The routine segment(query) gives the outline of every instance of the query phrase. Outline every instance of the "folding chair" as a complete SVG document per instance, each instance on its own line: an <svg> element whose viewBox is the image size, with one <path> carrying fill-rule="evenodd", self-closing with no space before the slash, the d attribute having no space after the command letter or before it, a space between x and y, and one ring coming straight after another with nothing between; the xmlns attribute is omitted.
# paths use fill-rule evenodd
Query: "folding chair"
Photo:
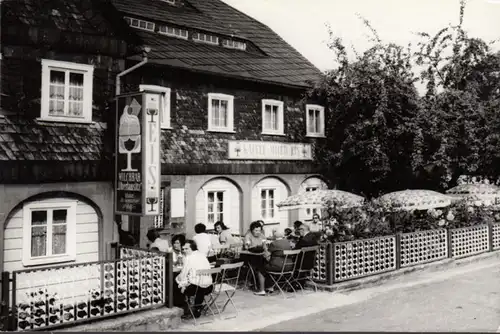
<svg viewBox="0 0 500 334"><path fill-rule="evenodd" d="M221 316L224 311L229 303L232 305L236 313L235 318L238 314L238 310L236 306L233 301L233 297L238 289L238 282L243 262L237 262L239 263L221 265L222 272L221 281L215 287L218 293L218 295L214 301L214 304L217 310L219 315ZM223 306L219 309L218 303L223 293L225 294L223 301L222 299Z"/></svg>
<svg viewBox="0 0 500 334"><path fill-rule="evenodd" d="M208 276L212 278L212 284L208 288L212 288L210 293L204 295L202 304L196 304L195 299L198 292L201 288L197 284L194 296L185 296L186 303L189 311L194 321L195 326L197 322L194 312L196 308L200 308L200 313L206 315L210 310L210 312L214 318L215 314L212 307L217 297L220 293L216 290L217 284L220 280L222 270L219 266L219 268L205 269L196 271L196 275L199 279L200 283L203 278ZM193 297L193 302L189 301Z"/></svg>
<svg viewBox="0 0 500 334"><path fill-rule="evenodd" d="M305 282L307 281L311 282L314 287L314 292L317 292L317 284L313 281L312 276L312 272L314 268L315 262L316 257L319 250L319 246L312 246L308 247L304 247L300 249L301 253L298 257L297 264L292 282L298 285L304 294ZM304 281L304 284L300 283Z"/></svg>
<svg viewBox="0 0 500 334"><path fill-rule="evenodd" d="M302 250L284 250L283 253L283 259L284 259L282 267L279 272L267 272L267 273L273 282L273 286L271 288L277 287L285 299L288 297L286 295L283 290L287 288L285 287L290 287L294 293L292 296L295 296L296 291L291 283L293 279L298 257Z"/></svg>

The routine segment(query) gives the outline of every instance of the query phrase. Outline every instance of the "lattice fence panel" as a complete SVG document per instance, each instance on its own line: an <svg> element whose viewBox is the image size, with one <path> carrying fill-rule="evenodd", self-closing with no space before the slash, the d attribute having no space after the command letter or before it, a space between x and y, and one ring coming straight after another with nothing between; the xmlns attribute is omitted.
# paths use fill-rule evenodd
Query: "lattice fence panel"
<svg viewBox="0 0 500 334"><path fill-rule="evenodd" d="M166 266L168 262L165 256L160 254L154 256L125 258L117 261L106 261L60 267L18 271L13 272L16 282L16 287L12 299L17 331L45 330L76 322L144 309L166 303Z"/></svg>
<svg viewBox="0 0 500 334"><path fill-rule="evenodd" d="M354 279L384 272L390 271L396 269L396 240L395 236L388 236L376 238L338 243L334 243L334 281L336 282Z"/></svg>
<svg viewBox="0 0 500 334"><path fill-rule="evenodd" d="M401 234L400 249L400 264L402 268L424 263L435 261L442 259L447 258L447 231L444 229L438 229L436 230L431 230L408 233Z"/></svg>
<svg viewBox="0 0 500 334"><path fill-rule="evenodd" d="M497 250L500 249L500 224L493 224L492 227L492 234L493 250Z"/></svg>
<svg viewBox="0 0 500 334"><path fill-rule="evenodd" d="M321 244L316 256L315 263L315 265L313 269L313 275L312 273L313 280L319 283L326 283L327 281L327 254L328 244Z"/></svg>
<svg viewBox="0 0 500 334"><path fill-rule="evenodd" d="M489 246L488 243L489 239L488 226L486 225L481 225L479 226L474 226L462 228L455 229L451 229L451 252L453 258L460 258L465 257L476 254L482 253L488 251Z"/></svg>

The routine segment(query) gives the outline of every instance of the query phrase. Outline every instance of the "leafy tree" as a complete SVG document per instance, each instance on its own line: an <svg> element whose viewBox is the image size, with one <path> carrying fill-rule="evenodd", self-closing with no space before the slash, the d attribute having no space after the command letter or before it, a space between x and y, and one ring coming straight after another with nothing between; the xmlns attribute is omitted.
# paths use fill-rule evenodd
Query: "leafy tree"
<svg viewBox="0 0 500 334"><path fill-rule="evenodd" d="M412 70L412 54L409 47L404 47L391 43L383 43L367 20L363 21L373 34L373 46L361 54L357 53L354 61L349 61L346 49L341 39L331 36L330 48L334 51L339 67L327 73L326 78L309 93L326 105L327 125L326 131L327 139L325 145L318 148L318 159L328 167L327 177L342 189L359 193L369 197L381 195L381 193L411 187L413 178L412 157L413 143L416 131L416 118L419 107L419 98L414 83L416 78Z"/></svg>
<svg viewBox="0 0 500 334"><path fill-rule="evenodd" d="M498 113L500 85L499 77L500 65L500 54L491 52L490 44L478 38L469 37L463 28L463 24L466 2L461 0L458 25L444 28L433 36L426 33L419 33L422 39L415 54L417 65L422 66L421 80L426 83L427 91L421 102L422 107L418 116L417 139L414 144L413 167L417 174L419 183L431 189L443 189L454 185L461 174L493 176L498 177L500 157L498 150L500 142L498 133L500 126Z"/></svg>

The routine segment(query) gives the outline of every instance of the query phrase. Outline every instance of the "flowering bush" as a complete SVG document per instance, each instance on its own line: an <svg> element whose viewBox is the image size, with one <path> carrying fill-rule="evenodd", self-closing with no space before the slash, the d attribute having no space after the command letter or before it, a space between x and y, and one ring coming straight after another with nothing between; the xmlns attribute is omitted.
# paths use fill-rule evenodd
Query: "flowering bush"
<svg viewBox="0 0 500 334"><path fill-rule="evenodd" d="M442 228L458 228L496 222L500 222L500 212L493 211L487 207L471 206L464 201L454 202L450 207L426 210L398 211L386 205L382 205L376 201L370 201L360 207L347 209L333 206L329 208L323 218L326 231L324 238L332 242L338 242L389 235L399 232L405 233Z"/></svg>

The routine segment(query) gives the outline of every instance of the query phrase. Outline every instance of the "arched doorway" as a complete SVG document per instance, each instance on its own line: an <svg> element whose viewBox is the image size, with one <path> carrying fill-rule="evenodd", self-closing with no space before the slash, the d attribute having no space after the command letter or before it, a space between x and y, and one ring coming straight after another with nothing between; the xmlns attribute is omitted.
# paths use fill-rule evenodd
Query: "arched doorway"
<svg viewBox="0 0 500 334"><path fill-rule="evenodd" d="M302 182L298 191L299 194L311 191L328 189L328 185L321 178L317 177L309 177ZM304 222L312 219L312 216L316 213L320 213L320 209L298 209L299 220Z"/></svg>
<svg viewBox="0 0 500 334"><path fill-rule="evenodd" d="M215 178L205 183L198 191L196 197L196 219L195 223L202 223L206 225L208 229L212 229L216 221L221 221L230 228L233 233L240 233L241 219L241 191L237 185L228 179L222 178Z"/></svg>
<svg viewBox="0 0 500 334"><path fill-rule="evenodd" d="M290 226L289 215L289 211L279 211L276 204L288 197L290 193L289 187L280 179L275 177L266 177L258 182L252 189L252 221L261 220L265 222L265 231L268 236L271 234L272 230L276 228L282 231L286 228Z"/></svg>

